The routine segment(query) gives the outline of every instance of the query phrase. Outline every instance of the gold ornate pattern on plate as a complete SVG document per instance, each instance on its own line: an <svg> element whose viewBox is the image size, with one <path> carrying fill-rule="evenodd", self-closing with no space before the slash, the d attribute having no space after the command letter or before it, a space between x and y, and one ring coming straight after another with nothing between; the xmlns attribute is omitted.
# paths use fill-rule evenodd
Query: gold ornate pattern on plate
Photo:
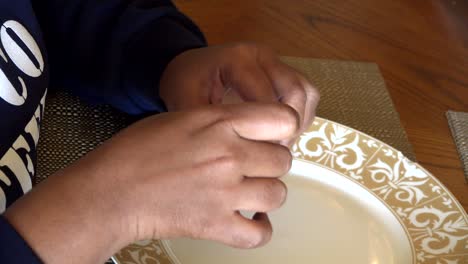
<svg viewBox="0 0 468 264"><path fill-rule="evenodd" d="M298 159L303 159L318 163L341 173L353 179L386 203L400 220L408 234L414 249L416 263L444 263L449 264L460 263L467 263L468 257L468 218L463 209L449 191L436 179L421 167L406 158L399 152L385 144L366 135L336 123L322 119L317 118L309 131L303 134L293 147L293 155Z"/></svg>
<svg viewBox="0 0 468 264"><path fill-rule="evenodd" d="M391 209L403 225L408 235L413 248L415 263L460 264L468 263L468 217L466 213L453 196L436 178L417 164L409 160L393 148L371 137L347 127L321 118L316 119L308 132L304 133L294 145L292 151L295 159L300 159L319 164L327 167L349 177L378 197ZM172 263L161 242L156 240L136 243L124 249L113 258L119 263L128 263L147 264L151 263L166 264Z"/></svg>
<svg viewBox="0 0 468 264"><path fill-rule="evenodd" d="M160 240L147 240L145 241L140 241L130 245L118 252L113 258L114 261L121 264L171 264L173 263Z"/></svg>

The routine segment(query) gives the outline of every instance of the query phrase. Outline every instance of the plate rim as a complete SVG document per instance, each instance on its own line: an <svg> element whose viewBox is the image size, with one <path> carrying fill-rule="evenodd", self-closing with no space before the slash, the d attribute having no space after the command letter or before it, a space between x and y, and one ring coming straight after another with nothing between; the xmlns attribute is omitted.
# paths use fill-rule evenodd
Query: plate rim
<svg viewBox="0 0 468 264"><path fill-rule="evenodd" d="M408 159L409 160L417 166L423 171L431 178L436 181L439 185L443 187L444 191L452 198L460 211L462 212L465 219L468 223L468 214L467 212L452 192L433 174L426 169L416 161L413 161L408 158L400 151L395 148L389 144L382 141L364 132L362 132L349 126L324 118L318 117L316 117L314 121L319 120L337 125L343 127L344 127L350 130L354 133L360 134L370 138L381 144L386 146L397 152L402 154L404 158Z"/></svg>
<svg viewBox="0 0 468 264"><path fill-rule="evenodd" d="M426 176L427 180L424 185L430 180L434 181L440 189L440 192L445 193L461 215L464 221L466 233L466 238L468 238L468 214L454 195L438 178L427 170L421 165L410 160L398 150L383 141L351 127L324 118L316 117L310 127L299 138L294 144L292 150L294 159L314 164L333 171L357 184L376 197L387 207L398 220L405 231L411 246L411 250L413 257L413 263L417 263L430 261L426 263L435 263L440 260L445 261L439 263L450 263L449 261L437 255L428 258L416 249L415 238L411 235L410 228L399 213L393 209L389 203L366 185L353 177L336 169L309 158L304 158L308 155L299 156L300 148L299 144L306 135L318 131L313 129L313 126L320 124L323 126L330 124L332 128L338 128L341 133L348 133L345 131L351 131L351 135L357 135L356 139L360 136L371 140L375 143L379 143L380 147L372 155L367 162L373 159L375 155L379 152L381 148L387 148L396 154L397 163L400 162L414 166ZM148 243L153 243L156 248L168 256L168 252L161 240L154 240ZM113 262L120 263L121 256L121 252L128 248L127 247L112 257ZM440 195L431 199L438 199L445 194ZM459 255L468 257L468 252ZM305 144L311 140L308 139ZM171 263L170 259L167 263ZM304 141L301 145L304 146ZM468 249L468 242L466 246ZM137 261L136 263L142 263Z"/></svg>

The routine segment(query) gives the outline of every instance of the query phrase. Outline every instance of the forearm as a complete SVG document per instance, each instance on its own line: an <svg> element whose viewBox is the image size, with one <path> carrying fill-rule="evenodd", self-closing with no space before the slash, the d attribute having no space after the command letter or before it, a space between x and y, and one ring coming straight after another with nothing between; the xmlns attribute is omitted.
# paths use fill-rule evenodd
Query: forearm
<svg viewBox="0 0 468 264"><path fill-rule="evenodd" d="M121 222L113 218L118 208L103 195L107 193L106 186L100 171L92 168L86 158L74 165L52 176L15 203L3 215L45 263L103 263L106 259L128 243L124 235L124 227L117 225Z"/></svg>
<svg viewBox="0 0 468 264"><path fill-rule="evenodd" d="M48 51L48 61L51 71L51 88L66 89L87 102L109 104L125 112L132 114L147 114L165 111L164 105L158 95L158 82L163 70L172 58L186 50L204 46L205 40L199 29L168 0L149 1L131 0L107 0L103 1L87 0L33 0L33 7L42 29L44 38Z"/></svg>

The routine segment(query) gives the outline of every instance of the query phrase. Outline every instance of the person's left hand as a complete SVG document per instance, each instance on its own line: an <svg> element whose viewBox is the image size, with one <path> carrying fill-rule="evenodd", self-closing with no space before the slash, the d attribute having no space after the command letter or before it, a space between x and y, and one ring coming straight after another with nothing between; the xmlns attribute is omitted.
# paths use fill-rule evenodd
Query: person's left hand
<svg viewBox="0 0 468 264"><path fill-rule="evenodd" d="M242 100L250 102L273 102L277 101L287 104L297 111L301 121L300 133L308 128L314 117L319 98L318 90L303 76L291 67L281 62L277 56L268 48L261 45L249 43L240 43L222 46L215 46L185 51L173 59L166 68L160 81L160 96L165 103L169 111L177 111L190 109L199 106L210 104L220 104L225 93L231 89L238 93Z"/></svg>

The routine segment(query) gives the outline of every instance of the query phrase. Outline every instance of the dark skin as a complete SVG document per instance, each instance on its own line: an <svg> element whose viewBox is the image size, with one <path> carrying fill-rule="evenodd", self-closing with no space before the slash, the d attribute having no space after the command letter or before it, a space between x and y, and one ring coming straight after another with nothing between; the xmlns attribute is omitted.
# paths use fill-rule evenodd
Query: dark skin
<svg viewBox="0 0 468 264"><path fill-rule="evenodd" d="M294 69L280 61L278 57L272 50L265 46L252 43L237 43L233 44L196 49L185 52L173 59L166 69L160 83L160 94L170 111L188 110L198 106L221 103L227 90L231 90L240 96L243 101L250 102L281 102L295 109L299 116L301 123L298 133L302 133L311 124L320 97L317 89L301 74Z"/></svg>
<svg viewBox="0 0 468 264"><path fill-rule="evenodd" d="M161 80L160 93L171 112L146 118L119 133L110 140L69 167L53 175L15 203L5 212L5 216L41 258L46 263L101 263L121 248L136 240L184 237L214 240L237 248L251 248L263 245L271 239L272 229L267 213L281 206L286 198L287 188L278 178L290 169L292 158L286 145L305 129L313 119L319 97L317 92L304 77L279 61L271 51L264 47L251 44L236 44L187 51L174 59L167 68ZM220 104L227 88L236 91L247 103L227 105ZM239 209L258 212L253 219L247 219L239 214Z"/></svg>

